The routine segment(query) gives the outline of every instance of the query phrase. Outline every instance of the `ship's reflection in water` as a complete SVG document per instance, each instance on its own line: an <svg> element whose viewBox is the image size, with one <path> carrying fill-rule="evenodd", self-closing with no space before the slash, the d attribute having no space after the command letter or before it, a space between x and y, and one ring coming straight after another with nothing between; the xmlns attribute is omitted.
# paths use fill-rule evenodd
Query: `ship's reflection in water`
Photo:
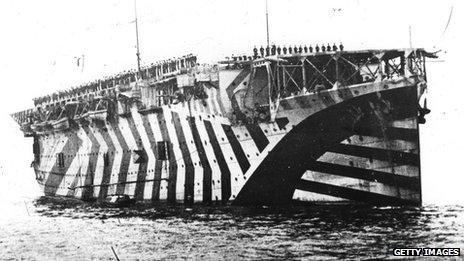
<svg viewBox="0 0 464 261"><path fill-rule="evenodd" d="M112 246L121 260L144 260L181 258L196 259L281 259L285 258L298 259L324 259L393 258L391 249L398 247L464 247L464 206L426 206L422 208L374 208L355 206L332 206L316 207L312 206L279 208L200 207L189 209L182 207L162 207L157 209L136 207L120 209L116 208L106 208L90 204L62 201L41 198L30 203L17 202L16 207L26 208L28 213L1 222L0 247L0 259L55 259L66 260L113 259Z"/></svg>

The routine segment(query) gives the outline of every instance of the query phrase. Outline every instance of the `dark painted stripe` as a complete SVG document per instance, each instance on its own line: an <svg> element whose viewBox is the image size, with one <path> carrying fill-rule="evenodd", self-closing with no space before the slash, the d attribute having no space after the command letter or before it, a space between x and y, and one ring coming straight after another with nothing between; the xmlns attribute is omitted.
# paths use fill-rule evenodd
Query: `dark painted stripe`
<svg viewBox="0 0 464 261"><path fill-rule="evenodd" d="M207 155L204 148L194 117L189 117L189 121L190 127L192 131L192 135L197 149L200 160L201 165L203 169L203 203L207 203L211 202L212 196L212 170L208 160Z"/></svg>
<svg viewBox="0 0 464 261"><path fill-rule="evenodd" d="M89 160L87 169L87 173L85 173L84 185L83 189L82 198L85 199L89 199L93 197L94 184L96 165L98 157L99 148L99 144L94 135L91 128L87 126L82 128L84 129L84 130L91 143L91 145L89 155Z"/></svg>
<svg viewBox="0 0 464 261"><path fill-rule="evenodd" d="M395 197L359 190L343 187L317 182L305 180L300 180L296 188L305 191L317 193L332 196L356 201L374 205L413 205L417 204L417 202L410 200L403 199Z"/></svg>
<svg viewBox="0 0 464 261"><path fill-rule="evenodd" d="M99 195L99 199L103 199L107 197L108 195L108 188L109 190L108 184L110 184L112 167L114 163L115 154L115 147L108 133L108 131L106 128L100 132L106 145L107 145L108 149L107 155L108 163L105 167L104 165L103 173L100 190Z"/></svg>
<svg viewBox="0 0 464 261"><path fill-rule="evenodd" d="M269 143L269 141L258 124L247 124L245 125L256 145L259 151L262 152Z"/></svg>
<svg viewBox="0 0 464 261"><path fill-rule="evenodd" d="M65 145L61 151L54 154L56 155L51 155L55 161L53 166L45 182L45 186L48 186L48 189L44 189L44 194L54 196L56 192L64 177L64 176L72 162L77 155L77 151L82 144L82 140L79 138L75 132L70 132L68 139ZM59 167L55 156L62 151L65 156L65 163L63 168ZM62 173L63 175L57 175L52 173Z"/></svg>
<svg viewBox="0 0 464 261"><path fill-rule="evenodd" d="M373 170L335 164L317 161L309 164L308 166L308 170L331 174L339 176L354 178L370 181L377 182L396 187L402 187L413 190L417 190L420 189L420 184L418 178L411 177Z"/></svg>
<svg viewBox="0 0 464 261"><path fill-rule="evenodd" d="M157 142L152 130L152 127L150 122L148 119L148 115L141 115L142 120L144 128L148 137L149 142L150 144L150 148L152 152L155 157L154 171L150 170L154 172L153 185L152 192L152 196L151 200L154 202L159 200L160 183L161 177L162 165L162 161L158 160L157 151Z"/></svg>
<svg viewBox="0 0 464 261"><path fill-rule="evenodd" d="M147 161L139 163L139 167L138 169L136 183L135 182L134 198L138 201L144 200L143 199L143 198L145 183L147 167ZM134 121L132 114L128 119L129 127L134 138L137 146L137 150L140 150L144 152L144 149L140 133L139 133ZM146 157L146 154L141 156Z"/></svg>
<svg viewBox="0 0 464 261"><path fill-rule="evenodd" d="M399 128L391 127L387 127L384 134L379 128L374 129L368 128L361 128L363 127L355 129L355 134L360 135L371 136L380 138L384 138L402 140L408 141L417 142L418 138L418 130L416 129Z"/></svg>
<svg viewBox="0 0 464 261"><path fill-rule="evenodd" d="M125 183L127 180L128 171L131 158L131 152L119 128L119 125L120 124L116 123L112 126L115 133L117 139L122 149L122 158L120 168L118 175L118 181L115 194L124 194L125 188Z"/></svg>
<svg viewBox="0 0 464 261"><path fill-rule="evenodd" d="M227 137L229 142L241 168L243 173L246 173L250 166L250 164L246 156L242 147L234 133L230 125L228 125L222 124L223 129Z"/></svg>
<svg viewBox="0 0 464 261"><path fill-rule="evenodd" d="M385 161L397 163L401 165L406 165L419 166L419 155L411 153L375 148L344 144L338 144L330 148L327 150L336 153L361 157L380 160Z"/></svg>
<svg viewBox="0 0 464 261"><path fill-rule="evenodd" d="M184 162L186 171L185 172L184 195L184 204L192 204L194 199L194 180L195 170L187 144L179 115L175 112L172 112L172 117L178 140Z"/></svg>
<svg viewBox="0 0 464 261"><path fill-rule="evenodd" d="M221 172L221 183L222 199L223 203L228 201L231 195L231 185L230 181L231 177L231 174L226 162L223 154L212 125L210 121L205 120L204 123L217 161Z"/></svg>
<svg viewBox="0 0 464 261"><path fill-rule="evenodd" d="M158 118L162 139L168 143L169 163L169 169L167 201L170 203L176 203L176 190L177 170L177 163L176 156L173 150L173 145L170 139L166 124L167 124L164 116L164 112L158 114Z"/></svg>
<svg viewBox="0 0 464 261"><path fill-rule="evenodd" d="M43 139L41 136L35 135L33 137L33 146L34 162L34 166L36 166L40 167L42 159L40 158L43 156L44 152Z"/></svg>

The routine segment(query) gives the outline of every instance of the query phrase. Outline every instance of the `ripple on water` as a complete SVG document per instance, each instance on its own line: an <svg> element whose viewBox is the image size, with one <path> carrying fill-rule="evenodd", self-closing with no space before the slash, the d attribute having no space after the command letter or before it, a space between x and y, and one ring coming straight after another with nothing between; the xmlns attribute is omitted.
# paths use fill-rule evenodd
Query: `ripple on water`
<svg viewBox="0 0 464 261"><path fill-rule="evenodd" d="M13 219L1 222L3 232L0 236L0 259L62 259L66 260L87 259L108 259L113 257L111 245L122 260L132 259L177 258L210 259L227 258L232 259L283 258L300 259L326 259L385 258L391 256L391 250L396 247L462 247L464 243L464 206L427 206L420 208L381 208L329 206L319 207L257 208L236 208L227 206L193 207L190 211L178 206L160 206L156 208L138 207L120 209L73 201L63 201L47 198L40 198L28 207L29 214L20 215Z"/></svg>

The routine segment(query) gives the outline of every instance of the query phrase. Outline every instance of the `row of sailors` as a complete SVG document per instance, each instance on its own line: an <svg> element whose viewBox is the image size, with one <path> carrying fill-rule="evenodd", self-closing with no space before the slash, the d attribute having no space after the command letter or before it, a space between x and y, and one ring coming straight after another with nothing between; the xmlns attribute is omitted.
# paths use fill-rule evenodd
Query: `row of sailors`
<svg viewBox="0 0 464 261"><path fill-rule="evenodd" d="M155 63L151 63L150 67L142 70L142 74L145 73L149 74L150 77L156 77L181 70L183 68L190 68L194 67L197 63L197 57L191 54L190 55L184 56L180 58L174 59L165 60Z"/></svg>
<svg viewBox="0 0 464 261"><path fill-rule="evenodd" d="M66 90L56 92L52 94L36 98L33 100L35 106L45 103L54 102L71 98L115 86L117 84L128 84L135 81L138 77L145 78L158 78L163 75L179 71L183 68L193 68L197 63L197 57L191 54L177 58L169 59L154 63L152 63L148 66L141 68L140 76L137 70L131 70L123 72L113 76L103 78L103 79L91 82Z"/></svg>
<svg viewBox="0 0 464 261"><path fill-rule="evenodd" d="M101 100L93 96L89 96L85 98L80 98L78 103L54 104L43 106L39 106L31 110L27 111L23 117L18 119L22 122L32 123L36 121L57 120L59 115L61 115L63 111L65 113L61 116L74 116L74 113L78 114L82 114L90 110L99 110L108 108L109 100L102 100L105 102L100 102ZM109 94L113 99L117 97L117 93L113 90Z"/></svg>
<svg viewBox="0 0 464 261"><path fill-rule="evenodd" d="M299 47L295 46L291 47L291 46L287 47L285 46L281 47L276 45L268 46L265 48L261 46L259 51L257 47L254 47L253 52L253 56L249 56L245 55L237 56L233 55L232 58L233 61L243 61L252 60L260 57L264 57L274 55L281 55L301 53L325 52L338 51L338 50L342 51L344 50L344 46L341 42L340 45L332 44L334 45L327 44L327 46L323 45L320 46L316 44L317 45L313 48L311 44L309 47L306 44L304 47L300 45Z"/></svg>
<svg viewBox="0 0 464 261"><path fill-rule="evenodd" d="M318 44L313 48L311 44L309 47L307 45L296 47L298 46L288 47L284 46L282 47L274 45L265 47L261 46L260 48L254 47L253 52L253 57L255 58L268 56L273 55L279 55L283 54L283 55L295 53L307 53L320 52L320 51L324 52L339 51L337 50L343 51L345 46L341 43L337 46L335 43L331 46L330 44L324 45L319 46Z"/></svg>

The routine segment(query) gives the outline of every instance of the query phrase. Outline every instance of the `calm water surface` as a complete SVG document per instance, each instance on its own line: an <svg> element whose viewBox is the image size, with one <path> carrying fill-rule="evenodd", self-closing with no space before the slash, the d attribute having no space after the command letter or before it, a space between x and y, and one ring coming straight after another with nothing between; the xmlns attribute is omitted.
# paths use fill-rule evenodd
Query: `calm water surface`
<svg viewBox="0 0 464 261"><path fill-rule="evenodd" d="M111 246L121 260L185 259L301 259L310 260L392 258L392 249L396 247L460 247L462 254L464 245L464 206L436 206L430 205L420 208L373 208L353 206L266 208L198 207L191 209L180 207L164 207L160 209L134 208L105 208L90 204L40 198L35 200L17 201L4 208L0 218L0 260L115 260Z"/></svg>

